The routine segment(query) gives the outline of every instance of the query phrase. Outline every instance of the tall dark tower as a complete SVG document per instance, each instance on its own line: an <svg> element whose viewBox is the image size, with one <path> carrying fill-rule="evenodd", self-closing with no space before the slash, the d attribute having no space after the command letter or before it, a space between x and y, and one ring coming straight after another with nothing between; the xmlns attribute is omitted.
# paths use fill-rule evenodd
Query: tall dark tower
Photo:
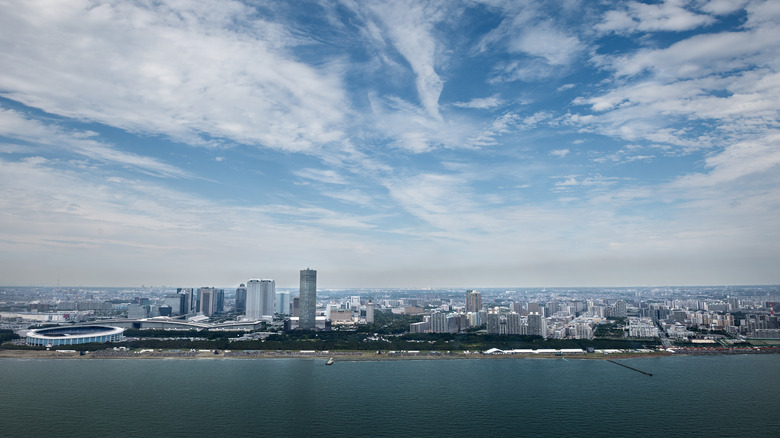
<svg viewBox="0 0 780 438"><path fill-rule="evenodd" d="M306 330L313 330L316 326L316 270L307 269L300 271L300 291L299 296L300 300L299 323L299 328Z"/></svg>
<svg viewBox="0 0 780 438"><path fill-rule="evenodd" d="M235 312L241 314L245 314L246 310L247 289L245 284L241 284L236 290L235 307Z"/></svg>

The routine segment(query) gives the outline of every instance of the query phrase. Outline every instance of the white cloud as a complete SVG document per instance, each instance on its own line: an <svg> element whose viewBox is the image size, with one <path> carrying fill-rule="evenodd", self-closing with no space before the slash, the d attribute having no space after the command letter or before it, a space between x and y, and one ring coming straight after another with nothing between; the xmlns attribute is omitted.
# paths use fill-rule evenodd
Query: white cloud
<svg viewBox="0 0 780 438"><path fill-rule="evenodd" d="M731 144L721 151L705 159L705 163L710 172L705 174L697 173L684 176L675 183L676 187L687 186L708 186L729 183L742 178L751 177L755 178L772 171L776 171L780 164L780 130L776 130L763 136Z"/></svg>
<svg viewBox="0 0 780 438"><path fill-rule="evenodd" d="M344 185L348 183L344 177L336 171L332 170L308 168L294 171L294 174L299 177L330 184Z"/></svg>
<svg viewBox="0 0 780 438"><path fill-rule="evenodd" d="M47 124L28 118L16 111L0 107L0 135L31 143L30 150L36 150L42 147L59 149L63 152L78 154L90 160L129 167L151 175L180 178L184 177L189 178L194 177L190 173L175 166L170 165L153 158L118 150L109 145L93 139L95 133L80 131L67 131L57 125Z"/></svg>
<svg viewBox="0 0 780 438"><path fill-rule="evenodd" d="M435 4L426 4L414 1L407 1L388 4L374 2L369 5L375 16L381 23L386 34L393 45L407 61L414 72L416 77L416 87L420 101L429 116L437 120L441 120L438 103L444 84L436 71L437 57L439 49L437 40L434 35L434 24L445 17Z"/></svg>
<svg viewBox="0 0 780 438"><path fill-rule="evenodd" d="M336 192L330 191L323 192L324 195L342 201L363 206L371 206L374 201L374 198L356 189L347 189L345 190Z"/></svg>
<svg viewBox="0 0 780 438"><path fill-rule="evenodd" d="M549 154L557 157L562 158L566 157L570 152L570 150L568 149L558 149L550 151L552 152Z"/></svg>
<svg viewBox="0 0 780 438"><path fill-rule="evenodd" d="M590 132L597 132L632 142L641 141L676 147L664 150L665 154L685 154L697 150L724 147L742 141L775 125L780 111L780 65L777 61L780 37L771 21L755 21L743 31L696 35L679 41L665 48L645 48L614 58L595 56L594 62L615 72L613 87L598 95L575 99L574 104L587 104L595 114L572 116L572 122ZM626 160L631 157L645 159L650 156L619 153L597 157L597 162ZM707 129L696 129L707 122Z"/></svg>
<svg viewBox="0 0 780 438"><path fill-rule="evenodd" d="M178 140L199 143L216 138L289 150L307 150L340 140L343 136L340 126L345 112L344 93L337 72L312 67L295 60L286 50L299 43L280 26L260 19L253 9L238 2L212 1L193 3L156 3L71 1L67 2L37 0L5 6L0 22L1 65L0 86L4 96L47 112L81 120L95 121L134 132L166 135Z"/></svg>
<svg viewBox="0 0 780 438"><path fill-rule="evenodd" d="M654 155L644 155L633 153L631 153L628 147L629 151L621 149L614 153L598 157L593 159L594 162L601 163L607 162L622 163L628 163L636 161L648 160L652 160L654 157Z"/></svg>
<svg viewBox="0 0 780 438"><path fill-rule="evenodd" d="M643 49L629 55L615 58L607 62L606 66L615 70L618 76L633 76L647 70L659 77L679 79L704 76L716 72L728 72L758 65L777 64L776 59L767 57L768 53L775 53L780 39L780 35L769 25L754 30L743 32L725 32L713 34L700 34L675 43L664 49Z"/></svg>
<svg viewBox="0 0 780 438"><path fill-rule="evenodd" d="M520 126L523 122L519 115L513 112L508 112L501 115L492 120L489 125L476 134L472 136L468 139L468 143L477 147L484 146L488 146L498 144L497 138L504 134L508 133Z"/></svg>
<svg viewBox="0 0 780 438"><path fill-rule="evenodd" d="M491 109L500 106L505 102L496 95L490 97L484 98L475 98L465 102L457 102L451 105L462 108L487 109Z"/></svg>
<svg viewBox="0 0 780 438"><path fill-rule="evenodd" d="M699 6L699 9L705 12L720 15L727 15L742 9L749 0L711 0Z"/></svg>
<svg viewBox="0 0 780 438"><path fill-rule="evenodd" d="M639 2L629 2L624 9L608 11L604 15L603 21L593 27L598 31L606 33L611 32L625 33L636 32L669 31L683 31L693 29L714 23L714 19L708 15L698 14L686 9L688 2L684 0L666 0L661 4L650 4Z"/></svg>
<svg viewBox="0 0 780 438"><path fill-rule="evenodd" d="M251 206L217 202L144 182L113 177L98 179L79 171L63 169L40 157L32 157L19 162L0 161L0 185L3 189L0 199L0 240L14 256L0 264L0 277L17 279L21 272L40 283L51 283L60 277L64 283L89 285L154 283L181 284L233 284L257 269L258 252L274 255L262 261L264 269L278 273L282 279L289 268L306 262L322 266L356 265L363 256L356 253L357 248L376 247L373 237L356 235L357 230L373 228L372 219L321 208L300 208L278 205Z"/></svg>
<svg viewBox="0 0 780 438"><path fill-rule="evenodd" d="M475 146L466 140L475 131L474 122L466 117L453 116L448 120L438 120L431 117L423 110L416 106L399 98L389 98L385 100L372 99L371 127L383 136L389 139L391 145L399 149L414 153L423 153L438 149L459 149L470 148Z"/></svg>
<svg viewBox="0 0 780 438"><path fill-rule="evenodd" d="M749 28L765 26L763 25L776 26L780 20L780 4L773 0L758 0L747 3L746 8L748 15L748 20L746 24Z"/></svg>
<svg viewBox="0 0 780 438"><path fill-rule="evenodd" d="M521 52L533 56L543 58L550 66L562 66L570 64L574 57L582 51L584 47L576 36L570 35L554 27L550 22L542 22L531 26L524 23L521 33L511 36L508 46L510 52Z"/></svg>
<svg viewBox="0 0 780 438"><path fill-rule="evenodd" d="M519 81L535 81L564 73L573 62L588 48L567 24L559 23L542 11L540 4L531 2L508 2L498 5L490 5L501 9L505 17L497 27L482 37L474 50L478 55L495 47L504 50L512 56L509 60L496 64L494 73L491 79L492 83Z"/></svg>

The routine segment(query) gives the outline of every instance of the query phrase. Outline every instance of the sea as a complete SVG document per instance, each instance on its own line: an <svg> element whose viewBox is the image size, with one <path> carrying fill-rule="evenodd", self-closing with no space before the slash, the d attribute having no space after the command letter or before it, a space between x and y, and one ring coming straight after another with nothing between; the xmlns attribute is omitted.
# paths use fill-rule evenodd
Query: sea
<svg viewBox="0 0 780 438"><path fill-rule="evenodd" d="M85 437L165 437L358 436L429 437L448 436L492 437L545 436L779 437L780 407L780 355L735 355L639 358L616 361L653 375L649 376L602 360L533 359L338 361L328 367L323 359L158 359L153 360L81 359L0 359L0 435L8 437L72 436Z"/></svg>

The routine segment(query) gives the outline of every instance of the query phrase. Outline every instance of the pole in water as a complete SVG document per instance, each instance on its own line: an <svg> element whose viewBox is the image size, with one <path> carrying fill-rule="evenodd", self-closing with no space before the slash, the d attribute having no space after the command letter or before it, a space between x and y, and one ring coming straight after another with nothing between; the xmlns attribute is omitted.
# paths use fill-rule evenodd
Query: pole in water
<svg viewBox="0 0 780 438"><path fill-rule="evenodd" d="M629 369L646 375L651 376L653 375L651 374L643 371L615 361L608 359L607 360L607 361L612 363Z"/></svg>

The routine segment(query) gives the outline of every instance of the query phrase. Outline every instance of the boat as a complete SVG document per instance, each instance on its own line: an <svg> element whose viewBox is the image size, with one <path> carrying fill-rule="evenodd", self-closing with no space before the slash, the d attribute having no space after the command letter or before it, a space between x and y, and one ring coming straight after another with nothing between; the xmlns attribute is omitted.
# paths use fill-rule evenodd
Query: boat
<svg viewBox="0 0 780 438"><path fill-rule="evenodd" d="M332 356L331 359L330 357L326 363L326 365L332 365L334 363L334 359Z"/></svg>

